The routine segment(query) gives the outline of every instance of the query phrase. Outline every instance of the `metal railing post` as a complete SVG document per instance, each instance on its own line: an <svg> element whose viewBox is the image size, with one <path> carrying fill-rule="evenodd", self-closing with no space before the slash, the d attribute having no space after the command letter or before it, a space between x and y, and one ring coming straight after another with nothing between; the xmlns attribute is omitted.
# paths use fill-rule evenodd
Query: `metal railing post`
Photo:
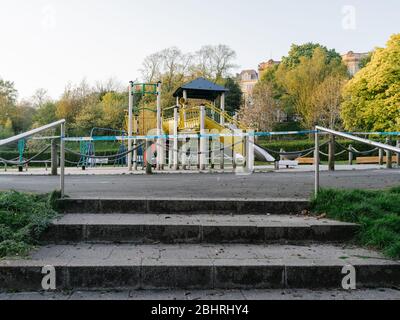
<svg viewBox="0 0 400 320"><path fill-rule="evenodd" d="M354 157L352 150L353 147L351 143L349 146L349 165L351 166L353 165L353 161Z"/></svg>
<svg viewBox="0 0 400 320"><path fill-rule="evenodd" d="M52 138L51 143L51 175L53 176L57 176L58 172L57 173L58 167L58 157L56 140Z"/></svg>
<svg viewBox="0 0 400 320"><path fill-rule="evenodd" d="M330 136L329 147L329 153L328 158L329 166L329 171L335 171L335 137L332 133Z"/></svg>
<svg viewBox="0 0 400 320"><path fill-rule="evenodd" d="M384 163L384 151L381 147L379 150L379 164L381 167Z"/></svg>
<svg viewBox="0 0 400 320"><path fill-rule="evenodd" d="M398 167L400 167L400 154L398 151L396 158L396 162ZM397 140L396 147L400 149L400 140Z"/></svg>
<svg viewBox="0 0 400 320"><path fill-rule="evenodd" d="M65 135L65 123L61 123L60 146L60 182L61 198L64 198L65 194L65 139L64 141Z"/></svg>
<svg viewBox="0 0 400 320"><path fill-rule="evenodd" d="M315 175L315 196L317 196L319 192L320 188L320 166L319 168L320 163L319 158L320 160L319 153L320 155L319 140L319 131L316 127L315 138L315 148L314 155Z"/></svg>
<svg viewBox="0 0 400 320"><path fill-rule="evenodd" d="M393 165L392 167L392 152L389 150L387 150L386 153L386 168L388 169L392 169ZM386 140L386 144L390 145L391 143L391 141L388 137Z"/></svg>
<svg viewBox="0 0 400 320"><path fill-rule="evenodd" d="M133 83L134 82L130 81L129 86L129 92L128 113L128 151L132 149L132 146L133 142L131 138L133 134L133 114L134 100ZM128 171L132 172L133 168L133 155L130 151L130 153L128 153Z"/></svg>

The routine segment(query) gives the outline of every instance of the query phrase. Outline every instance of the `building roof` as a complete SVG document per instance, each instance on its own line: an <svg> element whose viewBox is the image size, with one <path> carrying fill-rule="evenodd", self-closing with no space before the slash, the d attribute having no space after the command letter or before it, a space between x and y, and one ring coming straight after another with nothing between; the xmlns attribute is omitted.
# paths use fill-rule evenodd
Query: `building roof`
<svg viewBox="0 0 400 320"><path fill-rule="evenodd" d="M254 80L258 80L258 74L256 70L255 70L247 69L249 70L244 70L237 76L242 80L249 81ZM250 77L250 79L246 79L243 77L248 76Z"/></svg>
<svg viewBox="0 0 400 320"><path fill-rule="evenodd" d="M175 97L183 97L183 90L187 91L187 99L203 99L212 101L216 99L221 93L228 92L229 90L222 86L216 84L204 78L198 78L184 85L177 89L173 95Z"/></svg>

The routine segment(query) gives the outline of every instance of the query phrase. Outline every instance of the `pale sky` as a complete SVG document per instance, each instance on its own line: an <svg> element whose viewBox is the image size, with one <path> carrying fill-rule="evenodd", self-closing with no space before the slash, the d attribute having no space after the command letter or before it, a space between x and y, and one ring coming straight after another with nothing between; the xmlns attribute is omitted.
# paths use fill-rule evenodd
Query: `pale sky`
<svg viewBox="0 0 400 320"><path fill-rule="evenodd" d="M51 97L58 98L68 82L79 83L84 77L91 83L113 77L124 83L140 77L139 70L144 57L167 47L176 46L187 52L192 52L207 44L227 44L237 52L237 63L241 69L256 68L259 62L272 58L279 59L287 53L292 43L318 42L343 53L352 50L356 52L366 52L377 46L383 46L391 34L400 32L400 0L245 0L40 0L0 0L0 77L14 82L21 98L30 97L38 87L47 89Z"/></svg>

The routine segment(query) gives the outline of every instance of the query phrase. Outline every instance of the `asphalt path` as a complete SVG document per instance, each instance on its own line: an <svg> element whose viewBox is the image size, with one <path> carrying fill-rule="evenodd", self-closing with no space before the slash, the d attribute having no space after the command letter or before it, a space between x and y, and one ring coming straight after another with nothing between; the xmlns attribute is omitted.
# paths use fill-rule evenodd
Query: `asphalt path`
<svg viewBox="0 0 400 320"><path fill-rule="evenodd" d="M139 175L103 175L81 176L66 176L66 195L73 197L135 198L240 198L251 199L274 198L308 198L312 195L314 187L314 176L312 172L271 172L269 173L258 173L246 176L231 174L157 174L151 176ZM400 186L400 170L394 169L392 170L372 170L325 172L321 172L321 187L328 187L352 189L356 188L367 189L379 189L396 186ZM0 190L12 190L41 193L47 193L59 188L59 178L50 176L34 176L0 175Z"/></svg>

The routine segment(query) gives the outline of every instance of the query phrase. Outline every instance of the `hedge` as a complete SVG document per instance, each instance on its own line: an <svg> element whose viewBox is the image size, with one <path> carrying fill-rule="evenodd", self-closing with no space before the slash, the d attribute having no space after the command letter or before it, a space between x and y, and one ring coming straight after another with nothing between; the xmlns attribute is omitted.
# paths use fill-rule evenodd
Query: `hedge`
<svg viewBox="0 0 400 320"><path fill-rule="evenodd" d="M300 151L310 149L315 147L314 141L310 139L306 140L294 140L290 141L284 140L278 141L274 140L260 139L257 143L261 146L263 146L269 149L280 152L281 147L285 152ZM348 148L350 144L359 151L367 151L373 149L371 146L365 144L347 140L338 140L336 141L347 148ZM346 152L336 157L336 161L343 161L348 160L348 152ZM328 145L326 145L320 149L324 153L328 154ZM338 153L344 149L336 146L336 153ZM321 155L321 160L325 161L328 157ZM370 155L372 156L378 156L378 151ZM358 155L354 155L354 159L359 156ZM323 139L322 142L326 141L326 139ZM312 153L309 157L313 157Z"/></svg>

